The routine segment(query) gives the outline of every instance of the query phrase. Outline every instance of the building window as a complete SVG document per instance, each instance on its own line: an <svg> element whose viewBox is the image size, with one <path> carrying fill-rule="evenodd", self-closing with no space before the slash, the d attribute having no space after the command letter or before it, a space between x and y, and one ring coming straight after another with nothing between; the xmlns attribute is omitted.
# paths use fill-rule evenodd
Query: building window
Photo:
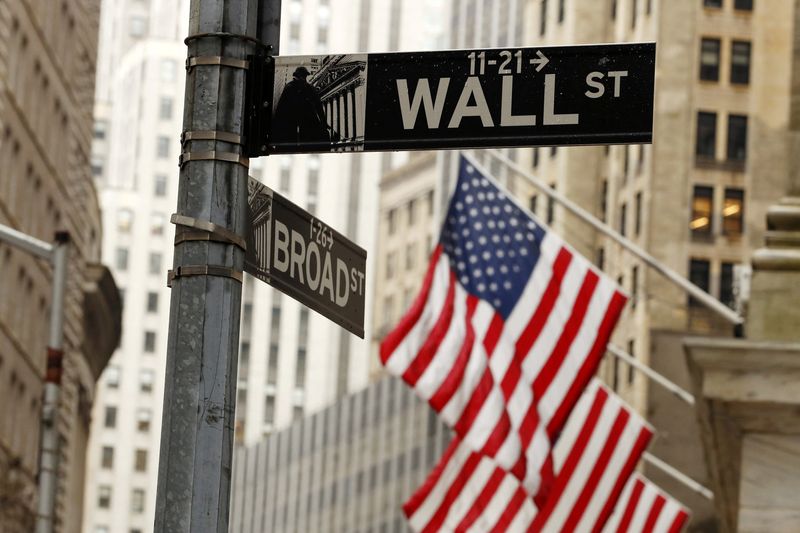
<svg viewBox="0 0 800 533"><path fill-rule="evenodd" d="M105 469L109 469L113 468L114 456L114 448L110 446L103 446L101 456L101 467Z"/></svg>
<svg viewBox="0 0 800 533"><path fill-rule="evenodd" d="M155 176L154 181L154 195L157 197L162 197L166 196L167 182L167 176L159 174Z"/></svg>
<svg viewBox="0 0 800 533"><path fill-rule="evenodd" d="M529 202L529 209L532 214L536 215L537 206L538 200L538 195L535 194L530 197Z"/></svg>
<svg viewBox="0 0 800 533"><path fill-rule="evenodd" d="M709 292L710 272L710 264L708 260L694 259L690 259L689 277L691 282L705 292ZM689 307L695 307L699 306L699 302L690 296L689 299Z"/></svg>
<svg viewBox="0 0 800 533"><path fill-rule="evenodd" d="M115 266L117 270L122 271L127 271L128 267L129 258L129 254L128 249L120 247L115 250Z"/></svg>
<svg viewBox="0 0 800 533"><path fill-rule="evenodd" d="M554 221L555 209L555 202L552 196L548 196L546 210L546 224L551 226ZM555 185L550 185L551 190L555 190Z"/></svg>
<svg viewBox="0 0 800 533"><path fill-rule="evenodd" d="M692 215L690 223L690 228L693 235L704 236L711 236L712 226L711 222L713 209L713 191L712 187L696 185L694 189L692 204Z"/></svg>
<svg viewBox="0 0 800 533"><path fill-rule="evenodd" d="M751 43L746 41L733 41L731 49L731 63L730 82L733 84L749 84L750 75Z"/></svg>
<svg viewBox="0 0 800 533"><path fill-rule="evenodd" d="M122 209L117 212L117 230L121 233L129 234L132 228L133 220L134 216L132 211L128 209Z"/></svg>
<svg viewBox="0 0 800 533"><path fill-rule="evenodd" d="M558 24L563 23L563 22L565 18L565 6L566 0L559 0L558 13Z"/></svg>
<svg viewBox="0 0 800 533"><path fill-rule="evenodd" d="M392 296L387 296L384 298L383 309L383 325L387 328L391 326L393 322L393 306L394 304Z"/></svg>
<svg viewBox="0 0 800 533"><path fill-rule="evenodd" d="M629 386L633 384L635 378L634 369L633 365L628 364L627 382ZM632 357L636 358L635 351L635 340L628 340L628 352Z"/></svg>
<svg viewBox="0 0 800 533"><path fill-rule="evenodd" d="M390 281L394 276L395 270L396 252L391 252L387 254L385 278Z"/></svg>
<svg viewBox="0 0 800 533"><path fill-rule="evenodd" d="M627 228L627 204L622 202L620 209L619 231L622 236L626 236Z"/></svg>
<svg viewBox="0 0 800 533"><path fill-rule="evenodd" d="M268 425L273 425L275 418L275 397L272 395L266 395L265 400L264 423Z"/></svg>
<svg viewBox="0 0 800 533"><path fill-rule="evenodd" d="M611 0L611 18L612 20L616 20L617 14L617 0Z"/></svg>
<svg viewBox="0 0 800 533"><path fill-rule="evenodd" d="M304 414L304 410L302 405L295 405L293 408L293 420L297 420L302 419Z"/></svg>
<svg viewBox="0 0 800 533"><path fill-rule="evenodd" d="M305 386L306 376L306 365L307 351L305 347L300 347L297 351L295 382L295 389L303 390Z"/></svg>
<svg viewBox="0 0 800 533"><path fill-rule="evenodd" d="M396 230L396 209L390 209L387 215L387 219L388 231L389 235L393 235Z"/></svg>
<svg viewBox="0 0 800 533"><path fill-rule="evenodd" d="M409 226L413 226L415 222L416 218L416 199L411 199L407 205L407 218Z"/></svg>
<svg viewBox="0 0 800 533"><path fill-rule="evenodd" d="M151 292L153 291L147 293L147 300L146 309L148 313L156 313L158 310L158 296L159 296L157 292Z"/></svg>
<svg viewBox="0 0 800 533"><path fill-rule="evenodd" d="M169 137L165 136L157 136L157 143L156 156L163 159L169 157L169 153L170 141Z"/></svg>
<svg viewBox="0 0 800 533"><path fill-rule="evenodd" d="M558 146L551 146L550 149L550 157L553 158L557 155L558 151Z"/></svg>
<svg viewBox="0 0 800 533"><path fill-rule="evenodd" d="M150 430L152 418L152 412L148 409L142 408L137 411L136 425L138 432L149 432Z"/></svg>
<svg viewBox="0 0 800 533"><path fill-rule="evenodd" d="M140 392L145 393L151 393L154 387L155 375L154 371L150 369L141 369L139 373L139 388Z"/></svg>
<svg viewBox="0 0 800 533"><path fill-rule="evenodd" d="M538 167L539 163L539 149L540 148L537 147L533 148L532 159L532 164L533 168L534 168Z"/></svg>
<svg viewBox="0 0 800 533"><path fill-rule="evenodd" d="M703 4L705 7L720 8L722 7L722 0L703 0Z"/></svg>
<svg viewBox="0 0 800 533"><path fill-rule="evenodd" d="M407 245L406 250L406 270L411 270L415 267L416 259L416 243L412 243Z"/></svg>
<svg viewBox="0 0 800 533"><path fill-rule="evenodd" d="M723 211L723 233L728 236L737 236L742 234L744 229L743 222L744 222L743 215L744 191L740 189L726 188L725 193Z"/></svg>
<svg viewBox="0 0 800 533"><path fill-rule="evenodd" d="M134 470L137 472L145 472L147 468L147 461L148 453L146 449L136 449L134 457Z"/></svg>
<svg viewBox="0 0 800 533"><path fill-rule="evenodd" d="M281 192L288 192L290 188L291 172L291 166L292 160L288 157L284 157L281 161L280 178L280 182L279 187Z"/></svg>
<svg viewBox="0 0 800 533"><path fill-rule="evenodd" d="M104 373L106 386L111 389L118 389L120 382L120 368L117 366L108 366Z"/></svg>
<svg viewBox="0 0 800 533"><path fill-rule="evenodd" d="M433 216L435 207L434 202L434 192L433 190L429 190L426 194L427 200L426 202L428 207L428 216Z"/></svg>
<svg viewBox="0 0 800 533"><path fill-rule="evenodd" d="M714 159L716 154L716 130L717 114L712 112L698 112L696 150L696 156L699 158Z"/></svg>
<svg viewBox="0 0 800 533"><path fill-rule="evenodd" d="M134 513L143 513L145 505L145 491L142 489L133 489L131 499L131 511Z"/></svg>
<svg viewBox="0 0 800 533"><path fill-rule="evenodd" d="M129 36L136 38L144 36L146 32L147 23L145 18L140 16L131 16L129 23Z"/></svg>
<svg viewBox="0 0 800 533"><path fill-rule="evenodd" d="M700 72L700 79L708 81L719 81L720 50L720 40L712 38L702 38L701 43Z"/></svg>
<svg viewBox="0 0 800 533"><path fill-rule="evenodd" d="M747 132L748 120L747 116L737 115L729 115L728 128L727 159L731 161L741 162L746 160L747 148Z"/></svg>
<svg viewBox="0 0 800 533"><path fill-rule="evenodd" d="M601 271L604 270L605 262L605 251L604 247L601 246L597 251L596 258L596 264L597 266Z"/></svg>
<svg viewBox="0 0 800 533"><path fill-rule="evenodd" d="M267 385L275 385L277 381L278 365L278 346L274 340L270 345L269 350L268 359Z"/></svg>
<svg viewBox="0 0 800 533"><path fill-rule="evenodd" d="M539 35L544 36L546 32L547 7L547 0L541 0L540 7L540 18Z"/></svg>
<svg viewBox="0 0 800 533"><path fill-rule="evenodd" d="M631 0L631 29L634 29L636 25L637 18L638 12L637 14L638 6L638 0Z"/></svg>
<svg viewBox="0 0 800 533"><path fill-rule="evenodd" d="M637 192L635 196L634 231L636 236L639 236L641 231L642 211L642 192Z"/></svg>
<svg viewBox="0 0 800 533"><path fill-rule="evenodd" d="M156 337L156 333L152 331L144 331L144 344L143 348L145 352L150 353L156 352L155 351Z"/></svg>
<svg viewBox="0 0 800 533"><path fill-rule="evenodd" d="M169 59L162 59L160 63L160 68L159 73L161 81L170 82L176 80L177 69L177 65L176 61Z"/></svg>
<svg viewBox="0 0 800 533"><path fill-rule="evenodd" d="M735 298L733 289L734 275L734 265L731 263L723 262L721 264L720 277L720 293L719 298L721 302L731 308L735 308Z"/></svg>
<svg viewBox="0 0 800 533"><path fill-rule="evenodd" d="M156 275L161 273L162 255L161 253L153 252L149 254L149 273Z"/></svg>
<svg viewBox="0 0 800 533"><path fill-rule="evenodd" d="M734 9L738 10L753 11L753 0L734 0Z"/></svg>
<svg viewBox="0 0 800 533"><path fill-rule="evenodd" d="M117 408L114 406L106 406L104 413L104 427L109 428L115 428L117 419Z"/></svg>
<svg viewBox="0 0 800 533"><path fill-rule="evenodd" d="M173 110L173 101L171 97L161 96L159 103L159 118L162 120L168 120L172 118Z"/></svg>
<svg viewBox="0 0 800 533"><path fill-rule="evenodd" d="M112 488L107 485L102 485L98 487L98 507L104 509L109 509L111 505L112 492Z"/></svg>
<svg viewBox="0 0 800 533"><path fill-rule="evenodd" d="M631 274L631 302L632 308L635 308L638 300L639 273L639 270L638 266L633 266Z"/></svg>
<svg viewBox="0 0 800 533"><path fill-rule="evenodd" d="M151 215L151 235L155 236L159 236L163 235L165 229L166 221L164 214L156 212L152 212Z"/></svg>

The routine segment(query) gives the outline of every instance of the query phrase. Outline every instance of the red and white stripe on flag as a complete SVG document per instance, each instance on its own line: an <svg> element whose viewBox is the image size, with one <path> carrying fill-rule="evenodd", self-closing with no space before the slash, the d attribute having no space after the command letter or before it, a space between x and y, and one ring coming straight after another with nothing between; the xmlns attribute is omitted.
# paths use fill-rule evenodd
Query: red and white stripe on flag
<svg viewBox="0 0 800 533"><path fill-rule="evenodd" d="M627 298L616 284L520 208L470 162L462 157L459 178L419 296L394 330L388 334L381 346L381 359L390 373L404 380L438 412L470 449L484 454L522 481L527 492L543 498L553 478L551 447L573 407L598 365Z"/></svg>
<svg viewBox="0 0 800 533"><path fill-rule="evenodd" d="M645 421L594 379L576 406L554 449L555 480L546 503L539 509L515 477L510 475L489 458L473 452L457 436L426 481L404 505L404 511L413 530L421 532L450 531L499 532L504 531L600 531L608 518L652 435L652 431Z"/></svg>
<svg viewBox="0 0 800 533"><path fill-rule="evenodd" d="M604 533L676 533L682 530L688 520L690 515L687 509L652 483L637 473L632 476L627 484L611 517L604 528Z"/></svg>

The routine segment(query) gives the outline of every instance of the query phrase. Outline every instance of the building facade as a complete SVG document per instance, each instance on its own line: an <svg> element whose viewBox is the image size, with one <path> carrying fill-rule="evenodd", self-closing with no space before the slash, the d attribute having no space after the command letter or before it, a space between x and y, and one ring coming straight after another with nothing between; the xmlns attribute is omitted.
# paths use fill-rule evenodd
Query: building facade
<svg viewBox="0 0 800 533"><path fill-rule="evenodd" d="M449 444L450 432L439 420L437 415L407 387L394 377L373 381L365 390L341 398L336 403L281 430L271 434L256 445L238 448L235 452L230 532L247 533L297 531L356 533L371 531L398 533L408 530L400 507L422 483Z"/></svg>
<svg viewBox="0 0 800 533"><path fill-rule="evenodd" d="M22 0L0 4L0 170L0 223L47 242L53 242L56 232L67 232L70 238L64 322L64 357L60 399L55 420L59 443L54 522L56 532L78 532L81 528L86 454L92 405L95 400L95 385L120 336L120 303L112 275L99 261L102 230L100 209L90 170L90 151L99 8L99 1L83 0L52 5L48 2ZM8 245L0 243L0 405L0 530L19 533L33 531L36 517L38 461L52 278L51 269L46 263Z"/></svg>

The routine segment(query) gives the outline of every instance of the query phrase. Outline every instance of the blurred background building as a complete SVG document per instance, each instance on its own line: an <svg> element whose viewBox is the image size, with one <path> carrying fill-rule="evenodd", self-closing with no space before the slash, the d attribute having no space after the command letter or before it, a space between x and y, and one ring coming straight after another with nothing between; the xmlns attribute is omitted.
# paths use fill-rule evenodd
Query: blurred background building
<svg viewBox="0 0 800 533"><path fill-rule="evenodd" d="M120 302L111 272L100 264L102 232L100 208L90 172L90 151L99 8L99 0L80 0L53 4L23 0L0 3L0 223L49 243L58 230L70 233L64 332L64 368L56 420L59 443L54 531L80 532L87 444L96 382L118 342L120 334ZM0 471L0 530L14 533L33 532L35 523L41 415L52 281L51 267L24 252L0 243Z"/></svg>

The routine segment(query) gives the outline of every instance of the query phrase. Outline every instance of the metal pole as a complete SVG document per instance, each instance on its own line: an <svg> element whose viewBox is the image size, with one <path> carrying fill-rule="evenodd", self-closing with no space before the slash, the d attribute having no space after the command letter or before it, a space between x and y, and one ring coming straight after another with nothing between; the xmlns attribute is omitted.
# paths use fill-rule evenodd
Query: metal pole
<svg viewBox="0 0 800 533"><path fill-rule="evenodd" d="M37 239L7 226L0 224L0 240L40 258L44 259L49 262L52 262L53 249L53 245Z"/></svg>
<svg viewBox="0 0 800 533"><path fill-rule="evenodd" d="M636 359L634 357L613 344L608 344L607 349L612 355L626 362L666 389L686 402L690 405L694 405L695 401L694 396L671 381Z"/></svg>
<svg viewBox="0 0 800 533"><path fill-rule="evenodd" d="M177 225L175 245L162 426L154 532L160 533L209 532L227 533L228 527L242 278L245 251L235 244L198 238L196 229ZM211 222L244 238L247 221L247 160L242 155L246 61L248 55L254 53L257 22L256 0L191 0L190 9L183 148L179 184L177 214L202 222Z"/></svg>
<svg viewBox="0 0 800 533"><path fill-rule="evenodd" d="M709 500L714 500L714 493L709 489L696 481L660 459L648 452L644 452L643 457L645 461L658 468L686 486Z"/></svg>
<svg viewBox="0 0 800 533"><path fill-rule="evenodd" d="M689 294L701 303L727 321L736 326L741 325L744 321L742 317L718 300L692 283L688 280L662 263L643 249L604 223L557 191L553 189L517 164L504 156L499 151L492 149L489 153L516 173L524 177L546 195L560 204L579 218L610 238L629 251L674 284Z"/></svg>
<svg viewBox="0 0 800 533"><path fill-rule="evenodd" d="M53 273L47 361L42 410L39 464L37 521L36 528L37 533L51 533L54 529L54 517L58 470L59 438L57 423L58 406L63 364L63 344L64 298L66 286L68 250L70 238L68 232L57 232L55 238L52 256Z"/></svg>

